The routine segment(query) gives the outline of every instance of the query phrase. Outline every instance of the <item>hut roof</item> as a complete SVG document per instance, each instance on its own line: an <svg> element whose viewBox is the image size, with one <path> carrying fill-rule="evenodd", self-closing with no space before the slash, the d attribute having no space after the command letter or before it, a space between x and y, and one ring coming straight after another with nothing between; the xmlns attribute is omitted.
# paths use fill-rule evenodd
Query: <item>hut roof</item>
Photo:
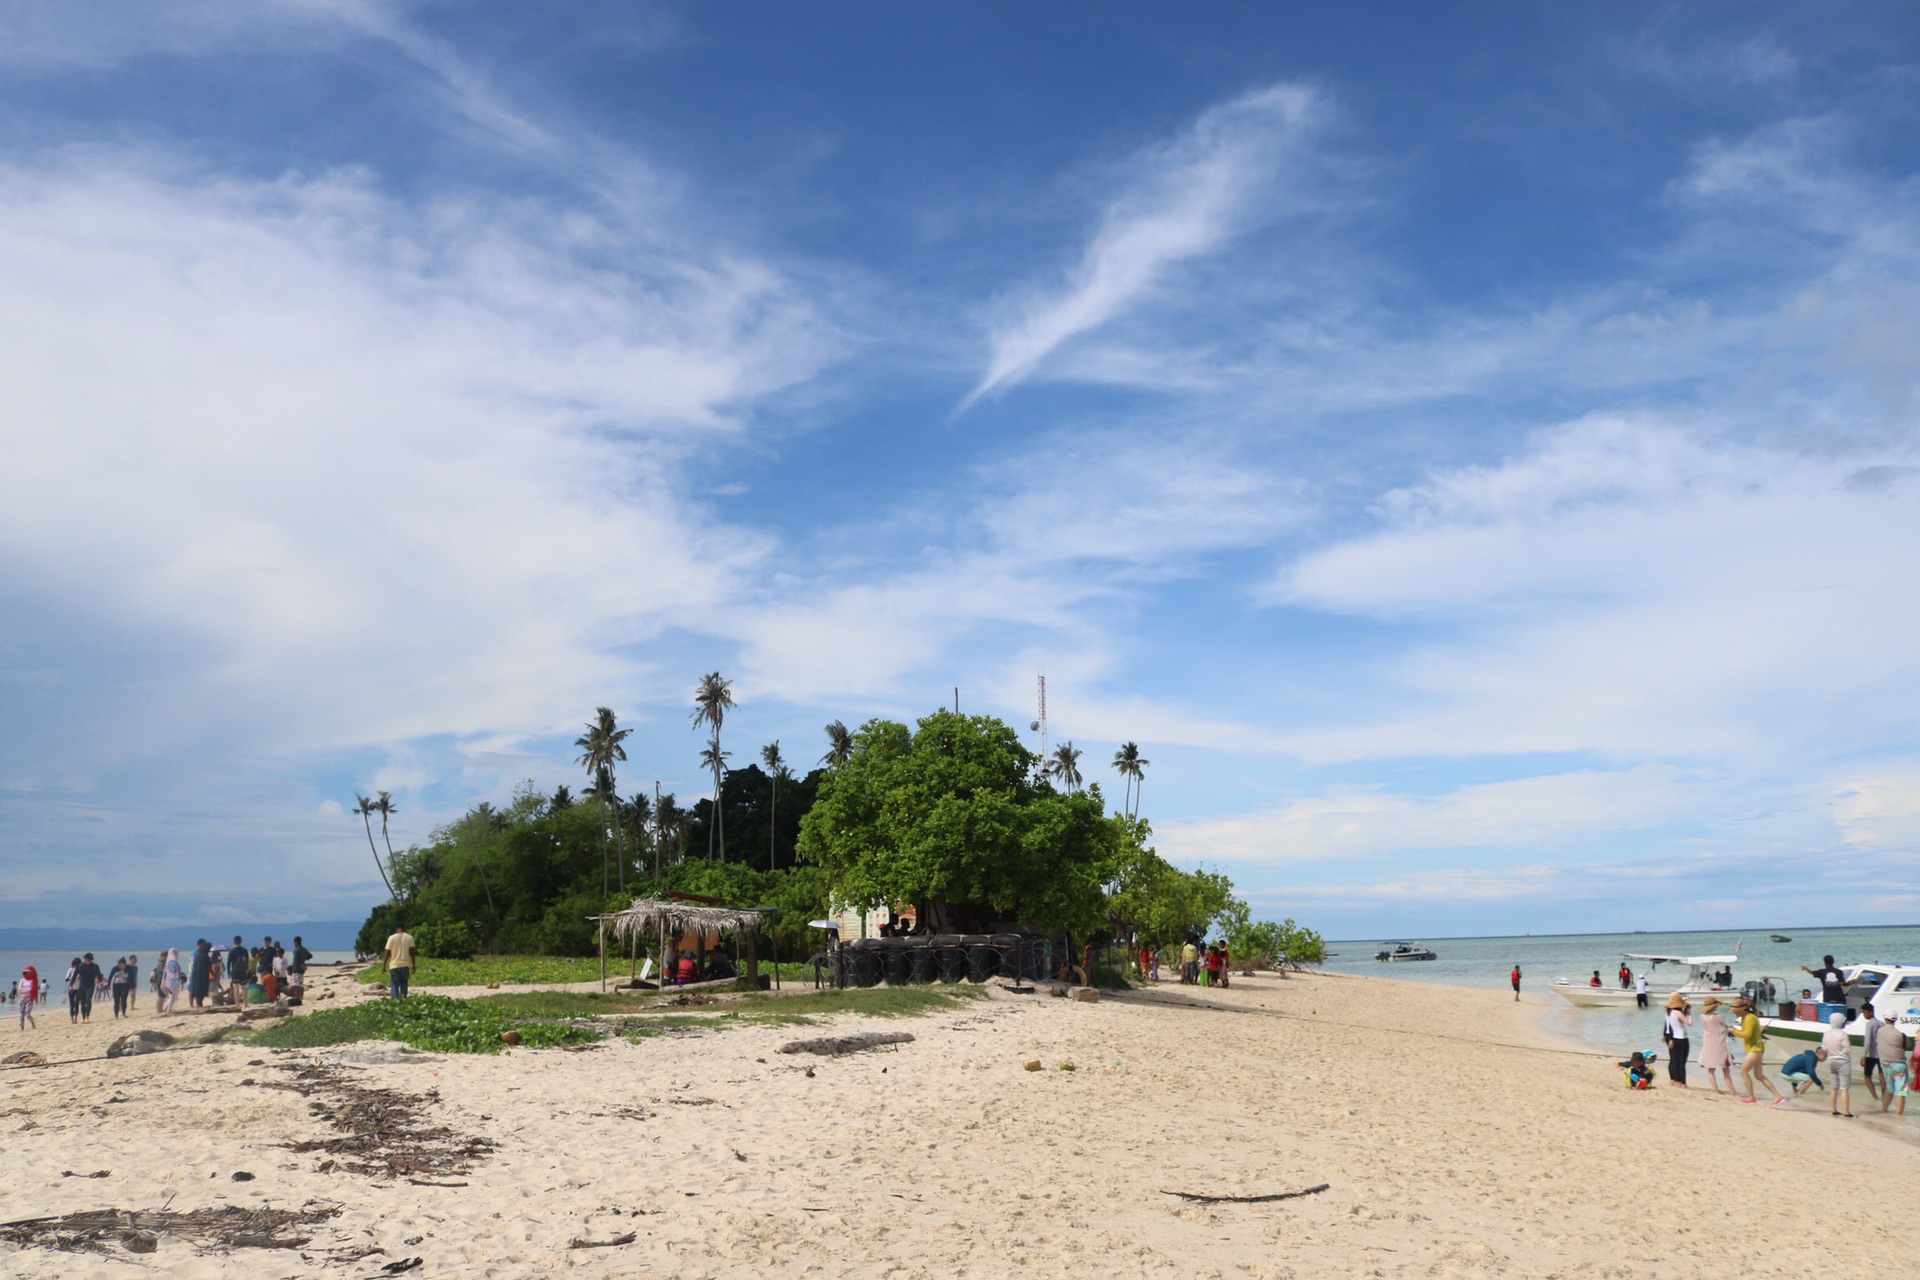
<svg viewBox="0 0 1920 1280"><path fill-rule="evenodd" d="M699 905L685 902L650 899L636 899L624 910L593 918L605 923L617 938L625 940L635 935L650 936L663 930L676 934L696 932L705 937L715 936L723 930L735 930L757 935L763 920L763 912L756 910Z"/></svg>

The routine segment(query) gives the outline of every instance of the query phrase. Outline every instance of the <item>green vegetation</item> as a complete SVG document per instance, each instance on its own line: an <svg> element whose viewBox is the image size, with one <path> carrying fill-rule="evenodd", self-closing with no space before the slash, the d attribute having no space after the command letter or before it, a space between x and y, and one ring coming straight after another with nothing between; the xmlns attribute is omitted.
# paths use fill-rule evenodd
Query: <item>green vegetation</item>
<svg viewBox="0 0 1920 1280"><path fill-rule="evenodd" d="M1235 963L1269 967L1297 969L1322 963L1325 957L1325 944L1319 932L1299 926L1291 918L1278 922L1253 922L1248 904L1233 898L1221 915L1220 926Z"/></svg>
<svg viewBox="0 0 1920 1280"><path fill-rule="evenodd" d="M599 1038L594 1029L514 1018L505 1010L478 1003L428 995L395 1001L373 1001L345 1008L326 1010L283 1021L254 1035L251 1043L270 1048L310 1048L371 1039L397 1041L428 1052L493 1053L504 1047L500 1036L509 1029L519 1032L523 1046L548 1047L585 1043Z"/></svg>
<svg viewBox="0 0 1920 1280"><path fill-rule="evenodd" d="M1098 786L1063 794L1055 790L1010 726L992 717L966 717L942 710L920 720L915 729L887 720L871 720L855 734L852 755L830 772L800 827L801 860L822 869L834 900L869 906L913 903L923 924L938 931L983 932L1009 920L1083 934L1097 927L1105 914L1103 888L1121 845L1124 819L1107 816Z"/></svg>
<svg viewBox="0 0 1920 1280"><path fill-rule="evenodd" d="M410 985L416 987L484 986L490 983L555 984L584 982L601 976L597 957L536 956L478 956L468 959L456 959L427 956L419 959L410 977ZM385 986L388 980L386 970L376 964L363 969L358 976L359 983Z"/></svg>

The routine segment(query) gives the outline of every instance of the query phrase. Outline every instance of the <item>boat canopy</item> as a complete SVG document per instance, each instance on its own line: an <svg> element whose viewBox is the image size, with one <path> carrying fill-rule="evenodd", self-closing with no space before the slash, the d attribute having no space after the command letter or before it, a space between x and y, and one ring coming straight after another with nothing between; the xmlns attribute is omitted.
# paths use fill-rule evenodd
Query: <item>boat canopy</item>
<svg viewBox="0 0 1920 1280"><path fill-rule="evenodd" d="M1633 954L1629 953L1622 956L1623 960L1635 960L1648 961L1654 964L1666 963L1693 966L1728 965L1739 963L1740 959L1737 955L1691 956L1687 957L1673 956Z"/></svg>

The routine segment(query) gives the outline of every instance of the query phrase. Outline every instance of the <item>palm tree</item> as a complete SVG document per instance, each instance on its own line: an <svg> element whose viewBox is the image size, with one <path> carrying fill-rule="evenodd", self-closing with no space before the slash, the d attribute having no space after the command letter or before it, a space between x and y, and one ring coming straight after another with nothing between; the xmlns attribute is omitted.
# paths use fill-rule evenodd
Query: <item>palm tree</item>
<svg viewBox="0 0 1920 1280"><path fill-rule="evenodd" d="M778 739L762 748L761 757L769 772L771 795L769 847L769 871L776 870L776 858L775 845L777 829L777 807L779 783L790 776L790 772L781 754Z"/></svg>
<svg viewBox="0 0 1920 1280"><path fill-rule="evenodd" d="M1057 747L1048 766L1048 772L1061 779L1069 792L1077 791L1083 780L1076 764L1083 754L1070 740Z"/></svg>
<svg viewBox="0 0 1920 1280"><path fill-rule="evenodd" d="M632 730L617 728L617 716L609 707L597 707L596 718L587 724L587 732L573 744L583 752L576 759L596 782L604 820L609 798L618 803L614 783L613 764L628 759L622 743ZM609 893L607 848L603 837L603 898ZM619 886L624 891L624 851L622 842L622 866Z"/></svg>
<svg viewBox="0 0 1920 1280"><path fill-rule="evenodd" d="M357 807L352 811L363 817L370 850L375 859L377 868L388 891L390 900L396 898L392 885L385 866L379 857L378 849L374 844L370 824L371 815L378 810L374 802L356 792ZM383 799L386 793L382 792Z"/></svg>
<svg viewBox="0 0 1920 1280"><path fill-rule="evenodd" d="M696 686L694 697L695 709L691 716L692 724L696 727L706 724L711 730L711 748L702 754L702 763L713 768L715 780L714 803L714 824L709 827L710 844L708 856L713 857L713 842L717 831L719 846L719 861L724 862L724 824L720 789L726 755L719 750L721 730L726 712L735 708L736 704L731 694L731 682L716 671L703 676Z"/></svg>
<svg viewBox="0 0 1920 1280"><path fill-rule="evenodd" d="M1123 805L1128 817L1133 817L1137 814L1138 784L1143 781L1144 770L1151 762L1141 756L1137 743L1130 741L1123 744L1113 758L1113 766L1126 782L1126 795L1130 803Z"/></svg>
<svg viewBox="0 0 1920 1280"><path fill-rule="evenodd" d="M658 798L654 811L655 837L655 874L657 880L662 858L669 852L678 853L684 842L684 812L679 806L673 793L665 793Z"/></svg>
<svg viewBox="0 0 1920 1280"><path fill-rule="evenodd" d="M722 751L716 738L703 748L700 757L702 767L711 770L715 779L712 819L709 828L709 857L713 856L713 840L716 827L721 827L718 860L724 863L725 859L723 823L723 811L721 807L722 783L730 753Z"/></svg>
<svg viewBox="0 0 1920 1280"><path fill-rule="evenodd" d="M388 832L388 825L390 817L398 812L397 806L393 803L389 792L383 790L377 792L377 798L370 806L371 810L382 815L382 838L388 850L388 867L395 867L395 861Z"/></svg>
<svg viewBox="0 0 1920 1280"><path fill-rule="evenodd" d="M825 726L825 731L829 741L829 749L821 758L820 762L830 767L846 763L853 753L854 745L853 734L842 721L836 719Z"/></svg>
<svg viewBox="0 0 1920 1280"><path fill-rule="evenodd" d="M637 793L622 805L616 798L616 804L622 808L622 830L635 835L637 847L642 851L641 868L645 863L644 852L652 814L652 800L644 793Z"/></svg>

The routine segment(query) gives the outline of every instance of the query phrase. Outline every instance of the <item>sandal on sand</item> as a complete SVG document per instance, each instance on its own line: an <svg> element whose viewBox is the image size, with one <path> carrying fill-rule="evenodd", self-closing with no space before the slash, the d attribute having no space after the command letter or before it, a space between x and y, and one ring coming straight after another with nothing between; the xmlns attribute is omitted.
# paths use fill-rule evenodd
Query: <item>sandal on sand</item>
<svg viewBox="0 0 1920 1280"><path fill-rule="evenodd" d="M1739 1100L1742 1105L1757 1105L1756 1100L1751 1098L1744 1098Z"/></svg>
<svg viewBox="0 0 1920 1280"><path fill-rule="evenodd" d="M1777 1098L1770 1105L1771 1108L1777 1108L1784 1105L1787 1100L1784 1098Z"/></svg>

